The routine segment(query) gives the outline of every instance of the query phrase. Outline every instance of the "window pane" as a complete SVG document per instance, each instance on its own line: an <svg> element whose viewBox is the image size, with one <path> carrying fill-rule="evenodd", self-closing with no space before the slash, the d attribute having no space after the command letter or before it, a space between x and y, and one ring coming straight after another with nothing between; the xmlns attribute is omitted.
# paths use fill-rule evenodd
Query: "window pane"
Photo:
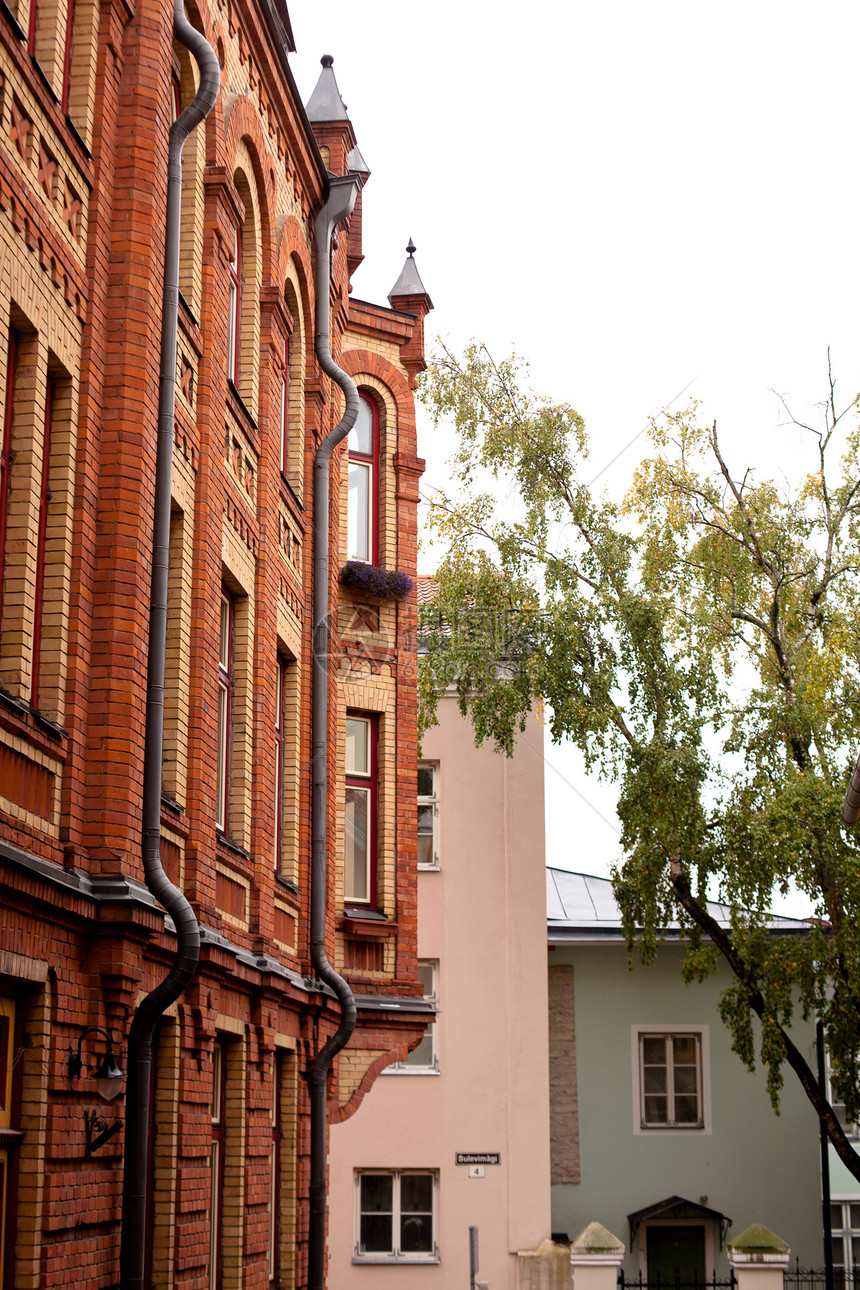
<svg viewBox="0 0 860 1290"><path fill-rule="evenodd" d="M698 1100L696 1096L683 1095L675 1097L675 1124L694 1124L698 1122Z"/></svg>
<svg viewBox="0 0 860 1290"><path fill-rule="evenodd" d="M359 398L359 412L355 425L349 435L349 451L369 456L373 454L373 420L371 404L365 398Z"/></svg>
<svg viewBox="0 0 860 1290"><path fill-rule="evenodd" d="M346 775L370 775L369 742L370 723L365 719L351 718L346 719Z"/></svg>
<svg viewBox="0 0 860 1290"><path fill-rule="evenodd" d="M430 1213L432 1209L432 1177L428 1174L414 1174L401 1177L401 1212L405 1214L413 1212Z"/></svg>
<svg viewBox="0 0 860 1290"><path fill-rule="evenodd" d="M369 897L368 848L369 800L370 794L368 789L347 787L345 811L345 895L347 899L366 901Z"/></svg>
<svg viewBox="0 0 860 1290"><path fill-rule="evenodd" d="M645 1108L645 1119L648 1124L663 1124L667 1123L667 1098L664 1096L645 1096L644 1100Z"/></svg>
<svg viewBox="0 0 860 1290"><path fill-rule="evenodd" d="M418 830L419 834L432 834L433 828L433 821L434 815L432 806L419 806L417 814L418 822Z"/></svg>
<svg viewBox="0 0 860 1290"><path fill-rule="evenodd" d="M430 1068L434 1065L433 1052L433 1025L431 1024L428 1028L418 1046L408 1054L405 1064L413 1067Z"/></svg>
<svg viewBox="0 0 860 1290"><path fill-rule="evenodd" d="M231 606L230 601L225 597L221 598L220 621L219 662L222 669L228 672L230 659L230 630Z"/></svg>
<svg viewBox="0 0 860 1290"><path fill-rule="evenodd" d="M389 1174L363 1174L361 1178L361 1213L370 1213L391 1212L393 1199L393 1176Z"/></svg>
<svg viewBox="0 0 860 1290"><path fill-rule="evenodd" d="M691 1067L687 1066L681 1067L676 1066L674 1070L674 1086L676 1094L696 1094L698 1083L697 1076L698 1074L696 1066Z"/></svg>
<svg viewBox="0 0 860 1290"><path fill-rule="evenodd" d="M417 795L420 797L432 797L434 794L434 789L433 782L434 776L432 767L419 767L417 771Z"/></svg>
<svg viewBox="0 0 860 1290"><path fill-rule="evenodd" d="M832 1255L834 1265L843 1266L844 1262L843 1242L841 1237L832 1237Z"/></svg>
<svg viewBox="0 0 860 1290"><path fill-rule="evenodd" d="M673 1041L674 1045L674 1064L677 1066L682 1064L687 1065L692 1065L696 1063L696 1036L675 1036Z"/></svg>
<svg viewBox="0 0 860 1290"><path fill-rule="evenodd" d="M655 1093L665 1093L667 1090L667 1072L665 1067L649 1067L645 1066L643 1070L643 1087L646 1094Z"/></svg>
<svg viewBox="0 0 860 1290"><path fill-rule="evenodd" d="M851 1229L860 1229L860 1204L852 1204L849 1205L849 1221ZM842 1226L842 1219L838 1225Z"/></svg>
<svg viewBox="0 0 860 1290"><path fill-rule="evenodd" d="M371 557L370 548L370 520L371 466L351 461L349 465L348 486L347 557L369 562Z"/></svg>
<svg viewBox="0 0 860 1290"><path fill-rule="evenodd" d="M432 1215L402 1214L401 1219L401 1237L400 1248L404 1254L432 1254Z"/></svg>
<svg viewBox="0 0 860 1290"><path fill-rule="evenodd" d="M417 861L419 866L431 866L435 864L435 858L433 846L433 839L432 832L428 834L419 834L418 839L418 859Z"/></svg>
<svg viewBox="0 0 860 1290"><path fill-rule="evenodd" d="M363 1214L361 1218L360 1247L363 1252L389 1253L393 1250L392 1235L393 1222L391 1214L384 1215L380 1214L368 1215Z"/></svg>
<svg viewBox="0 0 860 1290"><path fill-rule="evenodd" d="M642 1042L642 1046L643 1062L650 1064L656 1064L665 1065L666 1059L666 1048L664 1038L648 1037L643 1037Z"/></svg>
<svg viewBox="0 0 860 1290"><path fill-rule="evenodd" d="M433 983L433 964L418 962L416 972L417 979L421 982L425 997L432 997L434 992Z"/></svg>
<svg viewBox="0 0 860 1290"><path fill-rule="evenodd" d="M226 687L219 683L218 692L218 721L217 744L216 789L216 826L220 828L225 825L225 802L228 766L229 697Z"/></svg>
<svg viewBox="0 0 860 1290"><path fill-rule="evenodd" d="M842 1229L843 1221L842 1205L837 1203L832 1203L830 1207L831 1213L831 1227L836 1230Z"/></svg>

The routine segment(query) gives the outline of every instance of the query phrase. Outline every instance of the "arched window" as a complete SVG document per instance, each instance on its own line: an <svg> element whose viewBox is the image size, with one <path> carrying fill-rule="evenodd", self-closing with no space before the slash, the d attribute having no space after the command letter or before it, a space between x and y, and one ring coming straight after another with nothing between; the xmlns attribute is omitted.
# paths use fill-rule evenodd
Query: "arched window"
<svg viewBox="0 0 860 1290"><path fill-rule="evenodd" d="M360 391L358 419L349 436L347 551L347 558L375 564L377 556L379 466L379 411L374 399Z"/></svg>

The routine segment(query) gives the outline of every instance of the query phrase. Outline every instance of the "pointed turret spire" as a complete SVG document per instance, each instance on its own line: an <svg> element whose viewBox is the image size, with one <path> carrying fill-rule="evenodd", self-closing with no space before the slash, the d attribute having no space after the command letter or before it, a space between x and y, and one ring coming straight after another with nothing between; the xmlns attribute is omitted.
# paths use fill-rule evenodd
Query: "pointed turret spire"
<svg viewBox="0 0 860 1290"><path fill-rule="evenodd" d="M306 106L307 117L313 123L349 120L346 106L341 97L332 68L334 58L326 53L321 59L322 70L315 88Z"/></svg>
<svg viewBox="0 0 860 1290"><path fill-rule="evenodd" d="M415 246L410 236L406 249L407 258L396 282L388 296L389 302L393 304L395 298L401 297L425 296L431 309L432 304L419 275L414 259Z"/></svg>
<svg viewBox="0 0 860 1290"><path fill-rule="evenodd" d="M408 341L400 349L401 360L409 373L410 387L414 386L418 374L426 368L424 353L424 319L433 307L433 303L422 282L414 258L416 248L410 236L406 249L407 258L400 274L388 298L393 309L404 315L411 315L414 320Z"/></svg>

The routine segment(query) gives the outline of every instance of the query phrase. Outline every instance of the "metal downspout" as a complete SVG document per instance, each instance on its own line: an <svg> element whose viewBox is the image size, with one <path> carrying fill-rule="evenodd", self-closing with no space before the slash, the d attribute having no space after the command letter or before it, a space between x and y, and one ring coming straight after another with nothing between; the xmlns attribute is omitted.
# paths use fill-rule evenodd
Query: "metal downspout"
<svg viewBox="0 0 860 1290"><path fill-rule="evenodd" d="M337 426L322 439L315 456L313 530L314 549L313 580L314 635L313 640L312 757L312 838L310 947L312 966L318 977L333 989L341 1005L340 1025L316 1056L309 1075L311 1107L311 1138L308 1290L324 1290L326 1265L327 1079L332 1058L345 1046L355 1029L356 1007L352 990L326 959L326 931L328 758L329 527L330 463L332 453L353 428L359 411L359 394L353 381L333 360L330 348L330 261L331 239L335 226L352 212L361 182L353 176L330 176L330 194L315 221L316 277L315 288L315 349L321 368L343 390L346 411Z"/></svg>
<svg viewBox="0 0 860 1290"><path fill-rule="evenodd" d="M185 17L183 0L174 0L174 38L192 54L200 71L200 84L194 99L170 127L169 145L154 518L143 780L142 851L146 887L170 914L176 928L177 956L169 973L138 1006L128 1035L126 1113L120 1260L120 1290L141 1290L144 1286L147 1182L149 1174L148 1147L153 1037L156 1025L166 1008L179 997L195 973L199 956L199 924L185 896L168 880L160 861L160 834L167 601L177 345L182 159L182 149L189 134L208 116L216 101L220 84L220 70L214 49Z"/></svg>

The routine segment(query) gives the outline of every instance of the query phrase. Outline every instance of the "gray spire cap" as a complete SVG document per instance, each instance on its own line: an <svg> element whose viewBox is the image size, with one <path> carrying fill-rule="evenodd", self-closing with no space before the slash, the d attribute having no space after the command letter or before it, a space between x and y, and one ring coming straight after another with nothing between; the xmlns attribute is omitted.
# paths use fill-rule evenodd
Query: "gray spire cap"
<svg viewBox="0 0 860 1290"><path fill-rule="evenodd" d="M347 171L360 174L368 177L371 173L357 144L350 152L347 159Z"/></svg>
<svg viewBox="0 0 860 1290"><path fill-rule="evenodd" d="M346 107L341 97L332 68L333 60L332 55L323 55L321 62L323 68L315 88L306 106L306 111L309 121L317 123L349 120Z"/></svg>
<svg viewBox="0 0 860 1290"><path fill-rule="evenodd" d="M397 280L388 297L390 303L396 297L420 295L428 295L422 282L413 257L416 248L410 237L407 247L407 258L403 268Z"/></svg>

